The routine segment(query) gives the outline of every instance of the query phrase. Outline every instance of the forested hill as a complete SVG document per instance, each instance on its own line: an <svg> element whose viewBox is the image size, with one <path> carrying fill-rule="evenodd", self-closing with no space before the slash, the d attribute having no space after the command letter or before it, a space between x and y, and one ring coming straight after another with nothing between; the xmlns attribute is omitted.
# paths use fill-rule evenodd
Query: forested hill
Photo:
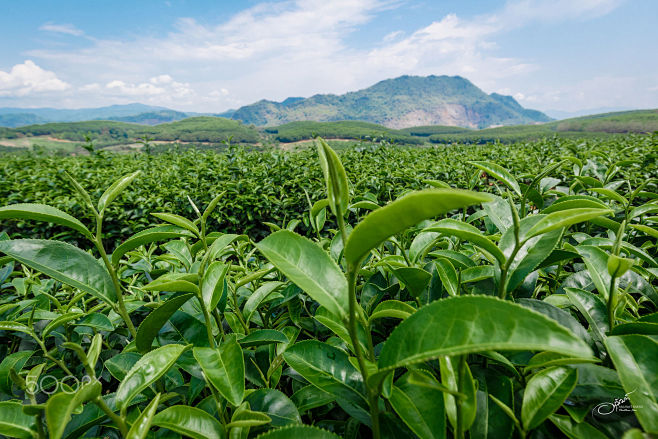
<svg viewBox="0 0 658 439"><path fill-rule="evenodd" d="M385 80L365 89L340 95L320 94L307 98L289 98L281 102L263 100L240 108L234 112L231 118L259 126L272 126L297 121L321 121L358 120L380 124L390 128L405 128L414 126L431 125L457 126L469 128L484 128L503 125L530 124L551 121L549 117L539 111L525 109L512 97L494 93L487 94L466 79L459 76L402 76L397 78Z"/></svg>

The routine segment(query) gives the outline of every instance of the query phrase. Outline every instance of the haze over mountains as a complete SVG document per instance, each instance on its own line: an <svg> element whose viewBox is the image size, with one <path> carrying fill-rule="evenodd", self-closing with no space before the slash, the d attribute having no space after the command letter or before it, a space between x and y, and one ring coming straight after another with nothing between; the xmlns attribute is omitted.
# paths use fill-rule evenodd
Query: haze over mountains
<svg viewBox="0 0 658 439"><path fill-rule="evenodd" d="M216 114L180 112L165 108L140 104L114 105L106 107L69 110L49 108L28 109L14 108L0 108L0 126L12 127L51 122L70 122L88 120L112 120L151 125L179 120L192 116L209 115L231 118L259 126L272 126L297 121L323 121L356 120L376 123L392 128L402 128L425 125L440 125L473 128L483 128L507 125L532 124L547 122L552 119L542 112L523 108L513 97L495 93L487 94L462 76L434 76L426 77L406 76L385 80L365 89L340 95L320 94L308 98L292 97L280 102L262 100L235 110Z"/></svg>

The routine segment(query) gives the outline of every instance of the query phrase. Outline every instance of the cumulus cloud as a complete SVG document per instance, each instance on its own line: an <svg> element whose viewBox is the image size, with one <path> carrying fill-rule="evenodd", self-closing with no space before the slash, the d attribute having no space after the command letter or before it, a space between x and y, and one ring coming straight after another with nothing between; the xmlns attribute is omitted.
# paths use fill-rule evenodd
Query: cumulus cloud
<svg viewBox="0 0 658 439"><path fill-rule="evenodd" d="M50 22L46 23L39 27L39 30L50 32L59 33L75 36L81 36L85 33L71 24L57 24Z"/></svg>
<svg viewBox="0 0 658 439"><path fill-rule="evenodd" d="M7 72L0 70L0 96L24 96L36 93L62 91L71 88L69 84L59 79L54 72L45 70L40 67L30 60L26 60L24 63L15 65Z"/></svg>
<svg viewBox="0 0 658 439"><path fill-rule="evenodd" d="M194 95L194 91L188 83L177 82L169 75L157 75L149 79L148 82L136 83L127 83L121 80L113 80L107 83L104 91L110 94L130 97L145 98L147 99L154 96L164 96L168 99L173 98L182 98Z"/></svg>
<svg viewBox="0 0 658 439"><path fill-rule="evenodd" d="M339 93L367 86L379 80L404 74L457 74L465 76L486 90L492 91L540 68L536 61L501 55L495 39L510 30L543 22L586 19L609 13L623 0L515 0L488 14L466 18L453 14L447 14L414 31L392 29L371 47L357 49L349 45L349 37L385 9L405 6L404 2L393 0L292 0L257 4L236 14L221 23L203 24L191 18L180 18L170 33L160 37L146 36L128 40L94 39L90 46L75 50L35 50L30 53L58 67L58 71L73 69L85 84L80 90L99 93L116 98L147 99L152 103L166 104L174 98L179 106L189 105L189 109L214 111L249 103L261 98L274 99L318 93ZM41 28L46 30L82 32L66 25L47 24ZM529 98L529 91L515 88L508 93ZM230 96L221 89L231 90Z"/></svg>

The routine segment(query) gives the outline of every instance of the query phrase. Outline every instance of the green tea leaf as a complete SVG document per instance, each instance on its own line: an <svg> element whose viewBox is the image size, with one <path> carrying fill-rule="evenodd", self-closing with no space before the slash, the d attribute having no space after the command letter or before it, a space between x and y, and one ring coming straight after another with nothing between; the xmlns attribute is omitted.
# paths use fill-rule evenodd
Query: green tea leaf
<svg viewBox="0 0 658 439"><path fill-rule="evenodd" d="M349 190L347 177L343 165L334 150L322 139L318 138L316 141L320 164L326 184L327 192L327 198L331 201L329 205L335 216L343 216L347 210L349 203Z"/></svg>
<svg viewBox="0 0 658 439"><path fill-rule="evenodd" d="M607 300L611 278L607 270L607 266L609 255L597 247L589 245L578 245L575 249L581 256L589 274L601 297Z"/></svg>
<svg viewBox="0 0 658 439"><path fill-rule="evenodd" d="M376 306L369 318L370 323L379 318L396 318L404 320L415 312L416 312L416 308L406 303L395 300L388 300L380 303Z"/></svg>
<svg viewBox="0 0 658 439"><path fill-rule="evenodd" d="M130 174L125 175L114 182L101 196L99 200L97 210L102 216L105 209L138 175L140 175L141 171L137 171Z"/></svg>
<svg viewBox="0 0 658 439"><path fill-rule="evenodd" d="M269 430L269 431L257 437L257 439L288 439L293 438L316 439L337 439L340 437L335 434L317 427L306 425L300 425L298 426L288 426L281 428Z"/></svg>
<svg viewBox="0 0 658 439"><path fill-rule="evenodd" d="M159 219L192 232L196 237L200 236L200 232L195 224L191 221L181 216L176 214L166 213L152 213L151 215Z"/></svg>
<svg viewBox="0 0 658 439"><path fill-rule="evenodd" d="M34 416L27 415L22 411L23 406L20 402L8 401L0 402L0 431L4 435L21 439L34 439L37 435L35 424L35 420Z"/></svg>
<svg viewBox="0 0 658 439"><path fill-rule="evenodd" d="M149 432L151 425L159 404L160 396L159 392L152 401L148 405L133 424L127 434L126 439L144 439Z"/></svg>
<svg viewBox="0 0 658 439"><path fill-rule="evenodd" d="M454 429L456 429L459 422L463 431L468 430L475 420L477 399L475 383L467 363L463 363L463 369L460 368L459 361L459 357L440 357L439 361L441 373L441 381L443 386L453 392L461 394L460 400L461 404L461 415L458 420L458 411L457 409L458 397L452 394L445 392L443 394L447 417Z"/></svg>
<svg viewBox="0 0 658 439"><path fill-rule="evenodd" d="M531 273L550 255L557 245L561 236L561 229L555 229L546 233L528 239L527 235L534 225L542 221L542 216L538 215L532 215L522 219L519 224L519 240L523 243L511 262L508 262L509 266L509 274L507 278L507 284L506 291L511 292L521 285L526 278ZM502 251L506 258L511 258L516 246L516 241L513 228L509 228L502 236L499 245L500 250Z"/></svg>
<svg viewBox="0 0 658 439"><path fill-rule="evenodd" d="M569 439L607 439L607 436L587 422L576 423L570 416L566 416L553 414L549 416L550 421L564 433Z"/></svg>
<svg viewBox="0 0 658 439"><path fill-rule="evenodd" d="M387 205L368 214L354 229L347 240L343 255L351 266L357 266L364 257L374 248L391 236L401 232L425 219L432 218L455 209L489 201L493 198L487 194L455 189L427 189L409 194Z"/></svg>
<svg viewBox="0 0 658 439"><path fill-rule="evenodd" d="M272 389L259 389L246 396L245 401L249 403L252 410L265 413L271 418L271 426L278 427L294 424L301 424L302 422L300 415L296 407L293 403L285 394L278 390Z"/></svg>
<svg viewBox="0 0 658 439"><path fill-rule="evenodd" d="M244 397L245 389L245 365L242 350L238 342L233 337L228 340L220 344L219 348L212 348L194 347L193 352L194 356L203 370L205 376L209 383L215 387L223 397L227 399L232 405L236 407L240 405Z"/></svg>
<svg viewBox="0 0 658 439"><path fill-rule="evenodd" d="M100 381L94 381L80 387L76 392L72 393L60 392L50 397L46 403L45 412L49 434L49 438L56 439L61 438L74 410L81 404L99 397L101 393L102 387Z"/></svg>
<svg viewBox="0 0 658 439"><path fill-rule="evenodd" d="M483 249L495 257L499 264L504 264L506 258L496 245L490 239L485 236L475 227L469 224L451 219L445 219L434 223L425 229L425 231L436 231L451 236L455 236L463 240L469 241Z"/></svg>
<svg viewBox="0 0 658 439"><path fill-rule="evenodd" d="M204 305L208 311L212 312L219 304L225 292L224 289L224 280L230 266L218 261L215 261L209 265L205 272L201 291L201 295L203 299Z"/></svg>
<svg viewBox="0 0 658 439"><path fill-rule="evenodd" d="M154 242L167 240L182 237L194 237L194 234L183 228L172 225L164 225L150 228L137 233L129 238L116 248L112 254L111 259L113 264L117 265L123 256L128 252L140 246Z"/></svg>
<svg viewBox="0 0 658 439"><path fill-rule="evenodd" d="M281 230L270 235L255 245L260 252L286 276L315 300L334 314L344 319L348 316L348 291L347 280L340 269L329 255L318 246L309 240L287 230Z"/></svg>
<svg viewBox="0 0 658 439"><path fill-rule="evenodd" d="M225 430L221 423L212 416L199 408L183 405L174 405L160 412L154 416L152 423L157 426L165 428L190 438L197 439L226 439L227 435Z"/></svg>
<svg viewBox="0 0 658 439"><path fill-rule="evenodd" d="M389 400L394 410L411 430L422 439L439 439L446 438L446 421L443 394L440 390L427 386L418 385L416 381L426 381L430 384L438 383L430 374L423 372L413 372L414 381L408 380L412 374L408 372L395 382Z"/></svg>
<svg viewBox="0 0 658 439"><path fill-rule="evenodd" d="M60 225L70 228L79 232L92 241L94 238L91 232L78 220L72 216L54 207L43 204L20 203L6 206L0 208L0 219L22 219L43 221Z"/></svg>
<svg viewBox="0 0 658 439"><path fill-rule="evenodd" d="M243 309L243 314L246 322L250 322L252 315L262 303L272 296L283 286L283 282L266 282L253 292L248 298Z"/></svg>
<svg viewBox="0 0 658 439"><path fill-rule="evenodd" d="M400 282L404 285L411 296L418 297L425 291L430 282L432 275L425 270L415 267L404 267L393 270L393 272Z"/></svg>
<svg viewBox="0 0 658 439"><path fill-rule="evenodd" d="M638 420L646 432L658 435L658 419L655 415L658 411L658 376L655 372L656 358L658 358L658 342L650 336L640 335L624 335L607 337L604 342L616 369L627 396L630 400Z"/></svg>
<svg viewBox="0 0 658 439"><path fill-rule="evenodd" d="M41 338L44 339L55 329L71 321L81 318L85 314L78 310L78 312L73 312L62 315L50 322L43 330L41 334Z"/></svg>
<svg viewBox="0 0 658 439"><path fill-rule="evenodd" d="M23 350L21 351L15 352L5 356L0 363L0 390L7 395L12 395L12 382L10 378L10 370L14 370L19 373L29 359L34 353L35 351ZM5 330L8 326L4 323L12 323L10 322L0 322L0 330ZM26 326L26 330L30 331Z"/></svg>
<svg viewBox="0 0 658 439"><path fill-rule="evenodd" d="M624 206L628 205L628 200L615 191L611 189L605 188L590 188L589 191L595 192L600 194L608 198L619 202Z"/></svg>
<svg viewBox="0 0 658 439"><path fill-rule="evenodd" d="M182 292L192 293L196 295L200 293L198 286L193 283L186 280L180 279L161 279L159 278L142 287L145 291L161 291Z"/></svg>
<svg viewBox="0 0 658 439"><path fill-rule="evenodd" d="M234 411L231 421L226 427L231 431L231 436L236 435L236 431L239 431L241 435L246 436L250 428L267 424L271 422L271 418L264 413L250 410L248 402L245 402Z"/></svg>
<svg viewBox="0 0 658 439"><path fill-rule="evenodd" d="M205 223L212 213L217 206L219 202L226 192L224 191L213 198L208 205L204 211L202 215L202 222Z"/></svg>
<svg viewBox="0 0 658 439"><path fill-rule="evenodd" d="M315 340L307 340L295 344L289 347L283 355L286 362L297 372L313 385L337 398L345 400L367 409L363 379L360 372L353 366L345 352L329 345Z"/></svg>
<svg viewBox="0 0 658 439"><path fill-rule="evenodd" d="M155 309L143 320L138 329L135 341L135 346L140 353L145 353L151 350L153 341L161 329L175 312L185 303L191 298L194 297L194 293L187 293L172 297Z"/></svg>
<svg viewBox="0 0 658 439"><path fill-rule="evenodd" d="M525 430L532 430L541 424L547 417L555 412L564 402L576 385L578 378L578 370L564 367L549 367L533 375L528 382L524 391L521 415L523 425Z"/></svg>
<svg viewBox="0 0 658 439"><path fill-rule="evenodd" d="M442 284L444 288L450 296L455 296L459 295L459 287L458 276L457 272L451 262L447 259L443 258L435 259L435 268L438 274Z"/></svg>
<svg viewBox="0 0 658 439"><path fill-rule="evenodd" d="M401 323L391 334L384 345L379 360L379 370L391 369L425 361L444 355L455 355L494 350L543 350L562 353L576 357L591 357L592 352L588 345L551 319L516 304L491 297L481 296L461 296L436 301L420 309Z"/></svg>
<svg viewBox="0 0 658 439"><path fill-rule="evenodd" d="M621 257L611 254L609 256L607 266L608 272L611 276L618 277L622 276L624 274L634 265L635 261L631 259Z"/></svg>
<svg viewBox="0 0 658 439"><path fill-rule="evenodd" d="M277 343L288 343L289 341L285 334L279 331L271 329L263 329L259 330L251 331L250 334L238 340L239 344L243 347L250 347L259 346Z"/></svg>
<svg viewBox="0 0 658 439"><path fill-rule="evenodd" d="M551 213L543 217L537 222L533 226L525 235L525 239L529 239L535 236L547 233L551 231L589 220L602 215L608 215L614 213L611 209L587 208L574 208L576 209L563 210Z"/></svg>
<svg viewBox="0 0 658 439"><path fill-rule="evenodd" d="M64 242L51 240L25 239L0 241L0 251L10 256L21 263L63 283L86 292L97 298L102 300L114 307L116 300L116 293L109 274L94 257L80 249Z"/></svg>
<svg viewBox="0 0 658 439"><path fill-rule="evenodd" d="M508 170L497 164L489 162L479 161L469 161L467 163L472 165L501 181L516 193L519 197L523 196L519 185L516 179L510 174Z"/></svg>
<svg viewBox="0 0 658 439"><path fill-rule="evenodd" d="M514 415L512 410L512 417L509 416L510 411L509 407L514 407L513 383L511 379L497 370L489 367L485 369L473 368L473 372L478 381L477 392L477 412L475 421L469 431L470 437L474 439L510 439L514 427ZM502 406L495 401L496 399Z"/></svg>
<svg viewBox="0 0 658 439"><path fill-rule="evenodd" d="M137 361L120 383L116 393L116 405L121 410L125 409L132 399L165 374L178 358L188 347L176 344L171 344L158 348L146 354Z"/></svg>

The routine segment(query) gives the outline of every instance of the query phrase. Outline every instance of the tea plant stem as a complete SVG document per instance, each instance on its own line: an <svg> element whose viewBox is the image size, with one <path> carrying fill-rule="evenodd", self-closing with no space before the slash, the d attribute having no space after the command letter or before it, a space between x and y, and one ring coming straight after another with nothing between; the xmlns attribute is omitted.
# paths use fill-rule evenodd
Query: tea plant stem
<svg viewBox="0 0 658 439"><path fill-rule="evenodd" d="M368 397L372 422L373 438L378 439L380 438L378 401L378 397L374 389L371 389L368 383L368 373L364 357L357 334L357 325L356 308L357 304L355 291L356 275L357 269L353 269L349 266L348 274L349 311L348 329L352 343L362 376Z"/></svg>
<svg viewBox="0 0 658 439"><path fill-rule="evenodd" d="M109 272L116 292L117 300L118 312L126 324L134 339L137 335L136 330L132 322L126 309L123 297L123 292L116 272L113 266L109 260L101 241L99 237L95 243L101 255L103 261L106 267Z"/></svg>
<svg viewBox="0 0 658 439"><path fill-rule="evenodd" d="M499 286L499 298L504 299L506 298L507 290L507 280L508 272L515 257L520 250L524 243L520 243L517 241L509 257L506 261L501 268L501 274Z"/></svg>
<svg viewBox="0 0 658 439"><path fill-rule="evenodd" d="M33 335L33 339L38 343L46 358L52 361L64 371L67 375L73 375L66 365L60 360L52 356L47 349L44 342L39 338Z"/></svg>
<svg viewBox="0 0 658 439"><path fill-rule="evenodd" d="M458 439L464 439L465 435L464 429L463 412L463 398L455 396L456 420L456 430L455 437ZM466 364L466 355L461 355L459 358L459 362L457 376L457 388L460 393L463 393L464 379Z"/></svg>
<svg viewBox="0 0 658 439"><path fill-rule="evenodd" d="M216 344L212 330L212 325L211 318L210 314L205 305L202 298L200 296L199 299L200 305L203 312L207 334L208 339L211 348L215 348Z"/></svg>
<svg viewBox="0 0 658 439"><path fill-rule="evenodd" d="M616 297L615 290L616 276L611 276L609 291L608 304L607 303L608 313L608 317L610 332L614 328L615 320L615 309L616 305L615 301Z"/></svg>
<svg viewBox="0 0 658 439"><path fill-rule="evenodd" d="M102 229L102 222L103 220L102 211L100 215L94 211L96 214L96 235L93 242L100 254L104 264L110 275L115 289L117 298L118 312L126 324L130 332L134 339L136 338L137 334L133 324L127 312L123 298L123 292L115 269L109 260L102 241L102 237L101 233Z"/></svg>
<svg viewBox="0 0 658 439"><path fill-rule="evenodd" d="M217 308L215 308L212 313L218 327L220 334L221 338L223 338L224 334L224 329L222 324L223 320Z"/></svg>
<svg viewBox="0 0 658 439"><path fill-rule="evenodd" d="M245 334L249 335L250 331L247 322L245 322L239 307L237 295L237 290L238 286L236 285L231 291L231 297L235 314L239 322L245 331Z"/></svg>
<svg viewBox="0 0 658 439"><path fill-rule="evenodd" d="M349 307L348 330L364 383L369 402L372 423L373 439L380 439L378 396L373 388L372 390L368 383L368 373L363 352L361 349L360 342L358 338L356 308L358 305L356 297L356 280L358 268L348 265L347 272ZM337 215L337 219L344 247L347 239L346 227L342 215ZM369 331L366 337L370 337ZM373 355L373 361L375 360Z"/></svg>
<svg viewBox="0 0 658 439"><path fill-rule="evenodd" d="M396 247L400 250L401 254L403 257L408 267L411 267L412 265L411 261L409 259L403 246L396 240L392 240L392 241Z"/></svg>
<svg viewBox="0 0 658 439"><path fill-rule="evenodd" d="M98 397L93 400L93 401L115 424L119 429L123 437L127 437L128 429L126 422L118 415L113 412L107 405L102 398Z"/></svg>
<svg viewBox="0 0 658 439"><path fill-rule="evenodd" d="M41 439L46 439L46 436L43 427L43 422L41 418L41 415L35 415L35 421L37 429L38 438Z"/></svg>

